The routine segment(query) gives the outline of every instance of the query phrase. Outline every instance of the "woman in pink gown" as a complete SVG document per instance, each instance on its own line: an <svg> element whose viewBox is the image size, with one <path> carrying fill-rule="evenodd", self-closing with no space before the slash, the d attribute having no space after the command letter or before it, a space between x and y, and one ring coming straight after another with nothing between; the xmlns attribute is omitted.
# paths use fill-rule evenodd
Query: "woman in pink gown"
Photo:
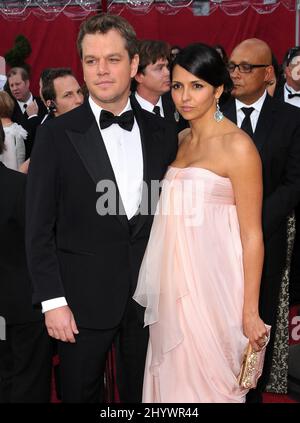
<svg viewBox="0 0 300 423"><path fill-rule="evenodd" d="M145 307L145 325L149 325L150 335L144 378L143 402L244 402L247 390L240 387L237 381L242 362L243 353L248 342L258 351L263 347L267 330L258 313L258 298L263 259L263 242L261 224L262 180L260 159L252 140L219 112L218 101L225 87L230 85L229 75L219 55L214 49L202 44L196 44L183 49L176 59L172 75L172 96L177 109L191 125L179 135L179 150L174 163L169 168L165 177L148 245L141 268L134 299Z"/></svg>

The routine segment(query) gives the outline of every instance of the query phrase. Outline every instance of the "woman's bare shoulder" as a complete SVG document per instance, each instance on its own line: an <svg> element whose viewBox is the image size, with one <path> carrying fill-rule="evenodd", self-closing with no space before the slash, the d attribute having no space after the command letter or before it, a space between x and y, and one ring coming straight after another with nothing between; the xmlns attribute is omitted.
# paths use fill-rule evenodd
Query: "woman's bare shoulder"
<svg viewBox="0 0 300 423"><path fill-rule="evenodd" d="M242 130L237 127L233 127L230 131L226 132L223 137L224 143L224 147L228 153L233 154L248 154L252 152L257 153L255 145L252 139Z"/></svg>

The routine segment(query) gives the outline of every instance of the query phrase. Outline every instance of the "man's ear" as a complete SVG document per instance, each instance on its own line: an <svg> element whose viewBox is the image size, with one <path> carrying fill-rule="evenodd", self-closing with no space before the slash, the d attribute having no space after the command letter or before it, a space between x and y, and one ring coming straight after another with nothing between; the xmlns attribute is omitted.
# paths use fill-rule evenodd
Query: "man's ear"
<svg viewBox="0 0 300 423"><path fill-rule="evenodd" d="M130 73L131 78L135 77L137 73L139 64L139 55L137 54L135 54L131 61L130 65L131 67L131 75Z"/></svg>
<svg viewBox="0 0 300 423"><path fill-rule="evenodd" d="M267 82L268 82L273 79L274 75L274 69L272 65L270 65L265 68L265 76L264 81Z"/></svg>
<svg viewBox="0 0 300 423"><path fill-rule="evenodd" d="M47 100L46 103L47 108L51 111L53 112L56 111L56 105L54 101L52 100Z"/></svg>
<svg viewBox="0 0 300 423"><path fill-rule="evenodd" d="M292 73L290 67L291 66L286 66L285 71L285 75L291 78L292 78Z"/></svg>
<svg viewBox="0 0 300 423"><path fill-rule="evenodd" d="M137 73L135 76L135 80L138 82L136 83L141 83L143 82L143 78L144 76L142 72Z"/></svg>

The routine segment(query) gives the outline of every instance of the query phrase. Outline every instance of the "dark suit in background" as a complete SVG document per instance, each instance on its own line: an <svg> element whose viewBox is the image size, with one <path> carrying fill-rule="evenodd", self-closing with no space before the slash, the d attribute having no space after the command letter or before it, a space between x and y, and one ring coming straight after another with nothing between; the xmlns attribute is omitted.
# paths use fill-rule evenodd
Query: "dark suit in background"
<svg viewBox="0 0 300 423"><path fill-rule="evenodd" d="M267 350L263 375L259 381L259 389L263 390L268 381L271 365L280 287L287 258L287 218L293 211L299 202L300 198L300 111L296 108L272 98L268 94L261 109L253 139L261 157L263 166L263 185L264 189L263 212L263 228L265 247L265 257L260 296L260 309L261 317L265 323L272 325L272 333L270 345ZM223 108L224 115L235 123L237 122L235 100L231 99Z"/></svg>
<svg viewBox="0 0 300 423"><path fill-rule="evenodd" d="M38 106L38 115L30 118L27 114L26 111L23 113L17 101L15 99L15 105L13 113L11 118L13 122L15 122L22 126L28 133L27 137L25 140L26 155L26 159L30 157L33 146L36 130L39 125L47 112L45 105L39 97L32 97L37 102Z"/></svg>
<svg viewBox="0 0 300 423"><path fill-rule="evenodd" d="M6 340L0 340L0 403L31 402L48 402L50 398L50 386L52 343L45 328L41 311L32 307L32 289L26 263L24 238L25 204L25 185L26 179L25 175L7 168L0 162L0 191L1 195L0 224L0 316L4 317L6 322Z"/></svg>
<svg viewBox="0 0 300 423"><path fill-rule="evenodd" d="M298 205L295 210L296 222L296 233L293 252L292 260L291 264L290 287L290 304L300 304L300 206ZM284 92L284 83L279 88L275 90L274 97L283 102L285 101ZM300 108L300 102L299 105Z"/></svg>
<svg viewBox="0 0 300 423"><path fill-rule="evenodd" d="M178 112L176 116L175 114L175 110L176 111L174 103L171 96L170 92L167 92L161 96L162 103L164 115L164 117L157 117L160 119L166 119L169 123L171 125L174 127L177 133L181 132L184 129L188 127L188 122L183 119L182 117ZM131 97L131 101L137 109L138 108L142 108L134 94L134 92ZM147 112L150 113L152 112Z"/></svg>

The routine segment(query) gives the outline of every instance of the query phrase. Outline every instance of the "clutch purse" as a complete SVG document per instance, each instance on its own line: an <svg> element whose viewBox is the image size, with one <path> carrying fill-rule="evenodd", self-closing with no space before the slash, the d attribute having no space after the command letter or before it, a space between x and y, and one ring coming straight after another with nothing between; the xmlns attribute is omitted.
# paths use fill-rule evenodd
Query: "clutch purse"
<svg viewBox="0 0 300 423"><path fill-rule="evenodd" d="M267 345L270 339L270 332L271 326L265 325L268 331L265 344L261 350L257 352L253 349L249 342L244 353L243 360L240 372L238 376L238 382L241 387L247 389L251 389L256 387L258 380L262 373L265 355Z"/></svg>

